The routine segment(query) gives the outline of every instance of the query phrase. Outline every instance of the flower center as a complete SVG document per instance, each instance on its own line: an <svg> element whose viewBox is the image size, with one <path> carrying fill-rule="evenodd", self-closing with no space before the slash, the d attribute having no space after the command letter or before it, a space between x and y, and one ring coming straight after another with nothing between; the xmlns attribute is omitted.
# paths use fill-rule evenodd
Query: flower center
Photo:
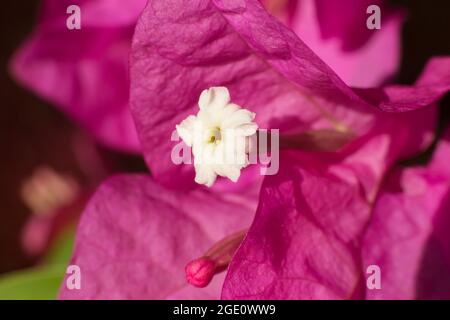
<svg viewBox="0 0 450 320"><path fill-rule="evenodd" d="M211 144L212 143L216 143L216 144L220 142L222 138L221 131L219 127L215 127L210 129L209 129L207 133L207 137L206 142Z"/></svg>

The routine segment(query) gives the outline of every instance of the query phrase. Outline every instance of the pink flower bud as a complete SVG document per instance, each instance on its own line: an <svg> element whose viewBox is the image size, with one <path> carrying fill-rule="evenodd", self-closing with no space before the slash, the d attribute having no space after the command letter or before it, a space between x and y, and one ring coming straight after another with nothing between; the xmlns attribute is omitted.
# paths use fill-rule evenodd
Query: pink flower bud
<svg viewBox="0 0 450 320"><path fill-rule="evenodd" d="M201 288L206 286L209 284L215 273L216 267L216 263L208 257L202 257L197 259L196 259L187 264L185 268L186 276L188 283Z"/></svg>

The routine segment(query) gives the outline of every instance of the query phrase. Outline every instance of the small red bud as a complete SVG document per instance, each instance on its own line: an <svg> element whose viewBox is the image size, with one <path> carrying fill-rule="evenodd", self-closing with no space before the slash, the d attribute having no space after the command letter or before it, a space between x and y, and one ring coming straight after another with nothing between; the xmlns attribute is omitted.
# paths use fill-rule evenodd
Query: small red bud
<svg viewBox="0 0 450 320"><path fill-rule="evenodd" d="M207 257L203 257L196 259L187 264L185 268L186 276L187 281L194 286L202 288L208 285L212 279L215 273L216 265L214 261Z"/></svg>
<svg viewBox="0 0 450 320"><path fill-rule="evenodd" d="M246 233L246 229L230 235L215 243L203 256L188 263L185 268L186 278L188 283L194 286L202 288L208 285L211 281L214 275L225 270L229 264L235 252L242 241Z"/></svg>

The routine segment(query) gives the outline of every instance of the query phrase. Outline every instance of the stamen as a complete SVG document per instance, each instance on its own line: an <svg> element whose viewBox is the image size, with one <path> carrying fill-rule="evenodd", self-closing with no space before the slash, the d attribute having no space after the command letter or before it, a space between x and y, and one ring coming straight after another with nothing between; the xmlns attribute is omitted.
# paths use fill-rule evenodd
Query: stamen
<svg viewBox="0 0 450 320"><path fill-rule="evenodd" d="M235 252L244 238L244 237L248 230L243 230L228 236L218 242L207 251L203 256L188 263L185 268L187 282L194 286L202 288L208 285L212 279L214 275L223 271L227 268Z"/></svg>
<svg viewBox="0 0 450 320"><path fill-rule="evenodd" d="M218 127L211 129L208 136L210 137L207 140L208 143L215 143L220 142L221 138L222 140L221 132L220 128L216 128Z"/></svg>

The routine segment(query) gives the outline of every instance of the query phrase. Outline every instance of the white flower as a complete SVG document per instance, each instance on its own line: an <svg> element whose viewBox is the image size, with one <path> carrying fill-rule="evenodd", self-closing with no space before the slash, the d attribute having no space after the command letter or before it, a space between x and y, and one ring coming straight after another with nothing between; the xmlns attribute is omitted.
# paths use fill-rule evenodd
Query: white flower
<svg viewBox="0 0 450 320"><path fill-rule="evenodd" d="M255 134L258 127L254 122L255 114L230 102L230 95L227 87L213 87L202 92L198 103L200 110L196 116L190 115L176 127L178 134L187 145L191 147L194 158L194 165L196 174L195 181L208 187L212 186L218 175L228 178L234 182L238 180L241 170L248 165L248 138Z"/></svg>

